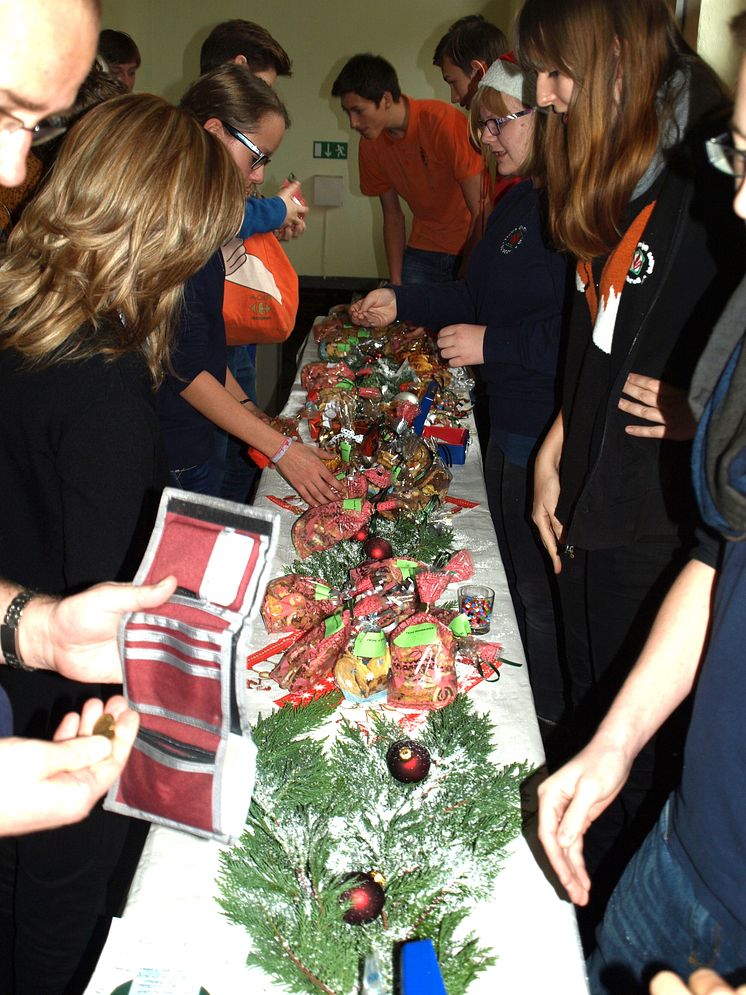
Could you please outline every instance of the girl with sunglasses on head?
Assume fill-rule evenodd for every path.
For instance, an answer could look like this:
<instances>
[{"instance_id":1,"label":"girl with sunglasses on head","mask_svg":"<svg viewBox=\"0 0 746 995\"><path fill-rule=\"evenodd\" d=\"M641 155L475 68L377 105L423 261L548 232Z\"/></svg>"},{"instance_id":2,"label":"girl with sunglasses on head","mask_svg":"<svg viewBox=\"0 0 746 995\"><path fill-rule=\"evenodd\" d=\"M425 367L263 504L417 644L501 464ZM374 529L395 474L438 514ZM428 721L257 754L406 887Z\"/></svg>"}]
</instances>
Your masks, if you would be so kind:
<instances>
[{"instance_id":1,"label":"girl with sunglasses on head","mask_svg":"<svg viewBox=\"0 0 746 995\"><path fill-rule=\"evenodd\" d=\"M534 477L534 520L559 578L565 651L570 673L574 728L580 745L593 732L638 654L661 600L691 546L696 517L689 471L689 442L694 428L685 397L693 369L714 323L743 271L743 232L731 215L729 182L706 168L703 137L722 131L730 107L715 76L684 42L666 0L526 0L516 24L520 64L537 73L537 103L551 111L536 164L547 183L549 234L557 248L574 257L576 276L563 378L561 410L537 456ZM651 824L675 776L683 723L680 717L640 754L623 791L589 832L585 849L597 903L587 920L591 926L623 865Z\"/></svg>"},{"instance_id":2,"label":"girl with sunglasses on head","mask_svg":"<svg viewBox=\"0 0 746 995\"><path fill-rule=\"evenodd\" d=\"M531 147L535 129L542 129L544 115L534 112L535 95L532 81L506 56L495 61L481 81L471 106L471 135L495 161L499 177L520 177L493 209L483 236L470 258L465 280L438 285L392 287L374 290L350 310L360 324L382 325L399 318L439 330L438 345L451 366L473 366L486 387L489 399L489 443L485 463L485 480L495 529L526 651L534 697L543 732L554 731L564 712L563 680L558 656L551 573L530 522L527 500L531 461L539 440L555 411L555 383L567 270L562 256L546 246L540 194L532 179Z\"/></svg>"},{"instance_id":3,"label":"girl with sunglasses on head","mask_svg":"<svg viewBox=\"0 0 746 995\"><path fill-rule=\"evenodd\" d=\"M159 393L159 411L172 481L184 489L220 496L222 480L222 455L218 428L270 457L281 474L311 506L326 502L338 496L340 487L315 448L285 439L267 420L227 368L225 331L222 313L225 267L224 256L219 250L185 287L185 304L177 333L172 366ZM221 142L240 171L246 189L263 182L265 164L278 148L290 119L278 95L246 67L232 64L211 71L195 82L183 97L180 105Z\"/></svg>"}]
</instances>

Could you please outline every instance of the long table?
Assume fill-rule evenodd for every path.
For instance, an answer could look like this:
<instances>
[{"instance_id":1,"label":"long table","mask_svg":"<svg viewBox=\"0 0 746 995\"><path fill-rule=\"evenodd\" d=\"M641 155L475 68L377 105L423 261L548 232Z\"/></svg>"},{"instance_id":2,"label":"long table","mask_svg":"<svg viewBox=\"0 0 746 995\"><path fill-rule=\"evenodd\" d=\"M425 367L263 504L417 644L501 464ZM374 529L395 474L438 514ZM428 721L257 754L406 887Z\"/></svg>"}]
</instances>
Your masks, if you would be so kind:
<instances>
[{"instance_id":1,"label":"long table","mask_svg":"<svg viewBox=\"0 0 746 995\"><path fill-rule=\"evenodd\" d=\"M152 827L122 918L113 920L112 931L86 995L109 995L115 986L133 977L139 968L152 967L156 973L152 992L196 992L200 984L212 995L277 995L281 990L262 972L244 965L251 941L243 928L227 922L215 900L220 845L163 827ZM468 995L490 995L520 991L535 995L584 995L588 991L574 911L551 882L535 831L535 798L530 783L521 802L526 816L524 831L511 845L490 901L478 905L465 924L497 953L497 963L473 982ZM477 708L488 713L497 730L492 757L497 766L520 760L540 769L544 758L522 647L487 504L481 457L472 420L472 439L465 465L454 467L449 495L479 504L461 510L452 517L457 547L469 547L475 560L475 582L491 586L496 593L490 638L502 642L506 659L525 664L519 668L503 666L499 683L479 683L468 691ZM252 719L267 712L286 693L272 682L253 680L246 697ZM254 503L267 508L269 496L286 497L290 488L273 469L263 472ZM290 535L294 514L284 509L281 535L273 571L278 576L294 558ZM294 414L306 399L297 377L283 414ZM251 649L259 649L269 641L261 622L255 621ZM299 367L318 358L316 345L310 337L302 351ZM340 707L354 719L358 707L344 702Z\"/></svg>"}]
</instances>

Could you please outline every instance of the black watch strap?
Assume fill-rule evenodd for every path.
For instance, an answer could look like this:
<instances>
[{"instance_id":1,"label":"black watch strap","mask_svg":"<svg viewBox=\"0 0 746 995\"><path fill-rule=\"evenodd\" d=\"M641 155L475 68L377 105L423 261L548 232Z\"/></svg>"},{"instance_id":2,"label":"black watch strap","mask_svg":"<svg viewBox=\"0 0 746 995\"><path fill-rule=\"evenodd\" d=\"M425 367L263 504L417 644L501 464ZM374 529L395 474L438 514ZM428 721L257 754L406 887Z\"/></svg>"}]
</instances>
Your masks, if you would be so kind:
<instances>
[{"instance_id":1,"label":"black watch strap","mask_svg":"<svg viewBox=\"0 0 746 995\"><path fill-rule=\"evenodd\" d=\"M3 621L0 625L0 646L7 665L12 668L17 669L30 670L35 669L25 665L19 656L17 637L19 624L23 611L30 600L38 593L29 589L24 589L13 598L8 606Z\"/></svg>"}]
</instances>

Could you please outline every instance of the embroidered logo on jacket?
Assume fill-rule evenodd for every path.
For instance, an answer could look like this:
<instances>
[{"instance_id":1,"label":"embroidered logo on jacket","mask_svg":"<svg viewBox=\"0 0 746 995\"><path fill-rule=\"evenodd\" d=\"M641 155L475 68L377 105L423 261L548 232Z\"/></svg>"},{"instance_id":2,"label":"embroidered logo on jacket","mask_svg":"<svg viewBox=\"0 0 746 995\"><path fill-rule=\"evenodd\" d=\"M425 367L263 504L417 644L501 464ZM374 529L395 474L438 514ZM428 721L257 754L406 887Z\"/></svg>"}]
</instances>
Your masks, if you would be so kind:
<instances>
[{"instance_id":1,"label":"embroidered logo on jacket","mask_svg":"<svg viewBox=\"0 0 746 995\"><path fill-rule=\"evenodd\" d=\"M637 246L626 279L628 284L638 285L644 282L647 277L652 274L655 263L655 259L649 245L641 241Z\"/></svg>"},{"instance_id":2,"label":"embroidered logo on jacket","mask_svg":"<svg viewBox=\"0 0 746 995\"><path fill-rule=\"evenodd\" d=\"M520 245L527 231L526 226L520 225L511 230L503 240L500 249L502 253L507 255Z\"/></svg>"}]
</instances>

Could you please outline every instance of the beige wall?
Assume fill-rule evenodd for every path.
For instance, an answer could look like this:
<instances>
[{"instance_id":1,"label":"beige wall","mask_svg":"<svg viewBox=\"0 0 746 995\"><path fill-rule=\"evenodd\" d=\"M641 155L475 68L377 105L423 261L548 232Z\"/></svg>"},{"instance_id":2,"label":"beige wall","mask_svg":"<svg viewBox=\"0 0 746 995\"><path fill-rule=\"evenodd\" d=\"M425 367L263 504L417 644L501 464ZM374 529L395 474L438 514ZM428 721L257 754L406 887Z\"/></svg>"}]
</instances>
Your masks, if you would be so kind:
<instances>
[{"instance_id":1,"label":"beige wall","mask_svg":"<svg viewBox=\"0 0 746 995\"><path fill-rule=\"evenodd\" d=\"M397 68L404 91L420 98L447 98L447 89L431 60L437 41L453 21L464 14L479 12L506 30L518 0L493 0L487 4L464 0L356 0L317 2L313 0L270 0L264 5L218 0L103 0L103 26L129 31L137 42L144 60L137 81L137 90L151 90L175 101L198 74L199 47L214 23L239 16L262 23L286 48L294 62L294 76L278 81L277 88L286 103L293 123L276 158L267 172L265 192L273 194L288 172L293 171L310 192L310 177L316 173L343 176L344 204L341 208L311 209L307 233L287 249L300 275L353 276L386 276L379 203L360 195L357 168L357 136L350 131L337 99L330 98L331 83L347 58L361 50L386 56ZM349 160L333 162L312 158L313 140L339 140L349 142Z\"/></svg>"},{"instance_id":2,"label":"beige wall","mask_svg":"<svg viewBox=\"0 0 746 995\"><path fill-rule=\"evenodd\" d=\"M329 97L332 82L345 60L358 50L383 54L396 66L404 91L420 98L447 98L447 90L431 60L436 42L453 21L464 14L479 12L507 31L521 0L492 0L476 4L467 0L336 0L271 0L263 5L222 0L103 0L103 25L129 31L139 44L143 59L137 87L176 100L197 75L199 47L214 23L239 16L259 21L277 37L294 60L294 77L276 84L294 120L277 157L267 172L265 191L271 195L290 170L295 173L309 193L313 174L342 175L345 201L341 208L311 208L307 233L287 250L300 275L385 277L386 269L381 234L381 214L378 202L360 195L357 170L357 136L350 131L337 99ZM690 16L699 7L698 48L729 84L735 81L737 58L727 34L727 20L746 5L746 0L688 0ZM348 141L350 160L333 162L312 158L313 140Z\"/></svg>"}]
</instances>

